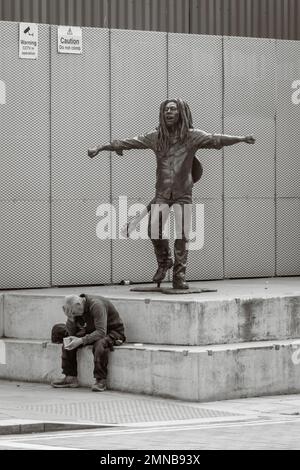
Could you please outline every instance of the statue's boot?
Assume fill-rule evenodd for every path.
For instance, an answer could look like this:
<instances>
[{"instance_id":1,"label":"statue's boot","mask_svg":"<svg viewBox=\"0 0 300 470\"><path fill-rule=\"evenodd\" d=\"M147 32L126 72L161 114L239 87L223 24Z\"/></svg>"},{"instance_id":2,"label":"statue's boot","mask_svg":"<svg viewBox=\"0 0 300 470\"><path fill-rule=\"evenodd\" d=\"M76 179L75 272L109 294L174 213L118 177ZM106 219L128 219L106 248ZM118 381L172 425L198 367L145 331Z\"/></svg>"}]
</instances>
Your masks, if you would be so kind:
<instances>
[{"instance_id":1,"label":"statue's boot","mask_svg":"<svg viewBox=\"0 0 300 470\"><path fill-rule=\"evenodd\" d=\"M163 281L166 275L168 270L173 267L173 262L170 249L168 240L159 240L153 239L152 241L154 249L158 264L158 269L153 277L153 281L159 284Z\"/></svg>"},{"instance_id":2,"label":"statue's boot","mask_svg":"<svg viewBox=\"0 0 300 470\"><path fill-rule=\"evenodd\" d=\"M173 289L188 289L189 287L185 280L188 254L187 245L187 239L176 239L174 246L174 253L175 261L173 271Z\"/></svg>"}]
</instances>

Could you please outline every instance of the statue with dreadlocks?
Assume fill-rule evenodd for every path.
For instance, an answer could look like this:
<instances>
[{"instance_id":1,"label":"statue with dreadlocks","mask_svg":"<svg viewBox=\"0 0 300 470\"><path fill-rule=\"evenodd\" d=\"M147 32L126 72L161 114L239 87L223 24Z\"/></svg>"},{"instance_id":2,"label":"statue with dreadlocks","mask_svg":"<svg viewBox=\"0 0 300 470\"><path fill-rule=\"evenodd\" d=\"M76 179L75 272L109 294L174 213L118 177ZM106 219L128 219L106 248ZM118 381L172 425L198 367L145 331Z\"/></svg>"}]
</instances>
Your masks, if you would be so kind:
<instances>
[{"instance_id":1,"label":"statue with dreadlocks","mask_svg":"<svg viewBox=\"0 0 300 470\"><path fill-rule=\"evenodd\" d=\"M132 138L114 140L108 144L89 149L88 154L92 159L101 151L107 150L114 151L119 155L123 155L123 150L138 149L151 149L155 153L157 162L156 179L156 189L155 196L151 203L151 215L149 219L149 226L148 233L153 245L159 268L152 279L159 284L164 279L168 270L173 267L173 289L189 289L185 279L188 252L188 241L191 218L192 191L193 185L201 176L201 166L195 155L198 149L205 148L221 149L226 146L242 142L254 144L255 140L252 135L244 136L235 136L211 133L193 127L192 115L188 105L181 98L166 100L160 104L159 125L155 130ZM163 238L162 233L171 206L174 206L176 233L176 238L174 246L174 262L169 247L169 240Z\"/></svg>"}]
</instances>

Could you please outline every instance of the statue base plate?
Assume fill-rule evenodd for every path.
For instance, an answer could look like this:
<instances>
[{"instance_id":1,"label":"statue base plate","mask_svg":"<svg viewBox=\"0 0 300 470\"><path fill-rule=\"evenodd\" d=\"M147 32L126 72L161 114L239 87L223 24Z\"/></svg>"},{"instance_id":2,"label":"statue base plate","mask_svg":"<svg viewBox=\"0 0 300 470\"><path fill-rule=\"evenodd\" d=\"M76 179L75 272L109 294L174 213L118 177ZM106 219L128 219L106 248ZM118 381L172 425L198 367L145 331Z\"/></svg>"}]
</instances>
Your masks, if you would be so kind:
<instances>
[{"instance_id":1,"label":"statue base plate","mask_svg":"<svg viewBox=\"0 0 300 470\"><path fill-rule=\"evenodd\" d=\"M175 289L171 287L158 287L152 286L146 287L138 286L131 289L130 290L130 291L135 292L157 292L170 295L191 294L199 293L212 292L217 292L217 289L201 288L195 288L191 287L187 289Z\"/></svg>"}]
</instances>

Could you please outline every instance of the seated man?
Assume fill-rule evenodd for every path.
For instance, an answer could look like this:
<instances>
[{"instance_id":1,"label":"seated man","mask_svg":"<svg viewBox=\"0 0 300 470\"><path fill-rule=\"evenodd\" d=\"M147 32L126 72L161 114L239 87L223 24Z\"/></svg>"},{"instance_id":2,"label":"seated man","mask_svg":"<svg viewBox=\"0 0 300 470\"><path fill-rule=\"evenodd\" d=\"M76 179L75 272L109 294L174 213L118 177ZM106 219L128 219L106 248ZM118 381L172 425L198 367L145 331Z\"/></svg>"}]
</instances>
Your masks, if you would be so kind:
<instances>
[{"instance_id":1,"label":"seated man","mask_svg":"<svg viewBox=\"0 0 300 470\"><path fill-rule=\"evenodd\" d=\"M92 388L93 391L102 391L106 390L106 385L108 358L109 350L113 350L113 346L122 344L126 339L124 332L124 326L117 310L109 300L103 297L95 299L86 294L66 296L63 308L64 312L67 317L66 324L58 324L53 327L51 337L52 343L64 343L62 347L62 369L65 376L62 380L53 381L51 385L56 388L64 388L62 387L74 388L79 386L77 378L77 349L90 344L93 345L94 365L94 376L96 381Z\"/></svg>"}]
</instances>

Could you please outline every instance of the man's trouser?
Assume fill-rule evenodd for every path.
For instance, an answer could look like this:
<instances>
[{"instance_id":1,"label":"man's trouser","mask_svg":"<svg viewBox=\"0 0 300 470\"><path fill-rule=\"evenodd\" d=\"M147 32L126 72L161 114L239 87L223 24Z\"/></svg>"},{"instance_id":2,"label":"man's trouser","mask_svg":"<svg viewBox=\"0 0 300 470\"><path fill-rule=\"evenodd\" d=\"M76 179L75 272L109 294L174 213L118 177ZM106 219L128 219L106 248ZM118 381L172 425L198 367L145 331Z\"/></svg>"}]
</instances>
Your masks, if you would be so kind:
<instances>
[{"instance_id":1,"label":"man's trouser","mask_svg":"<svg viewBox=\"0 0 300 470\"><path fill-rule=\"evenodd\" d=\"M117 339L123 341L127 340L122 332L112 331L108 335L92 344L93 348L94 364L94 377L98 380L104 380L107 376L108 357L110 349L111 351ZM77 376L77 349L81 348L82 346L73 350L66 350L63 344L62 349L62 370L64 375L69 376ZM69 336L65 324L57 324L52 328L51 339L53 343L63 343L63 338Z\"/></svg>"},{"instance_id":2,"label":"man's trouser","mask_svg":"<svg viewBox=\"0 0 300 470\"><path fill-rule=\"evenodd\" d=\"M171 255L168 239L163 239L163 231L169 216L170 207L174 206L176 237L174 247L174 256L175 260L173 271L173 279L179 279L185 277L187 258L188 254L187 245L191 225L192 207L192 198L190 194L176 199L167 199L163 198L158 195L155 199L155 204L152 200L152 206L149 218L148 233L153 245L158 264L163 265L168 262Z\"/></svg>"}]
</instances>

